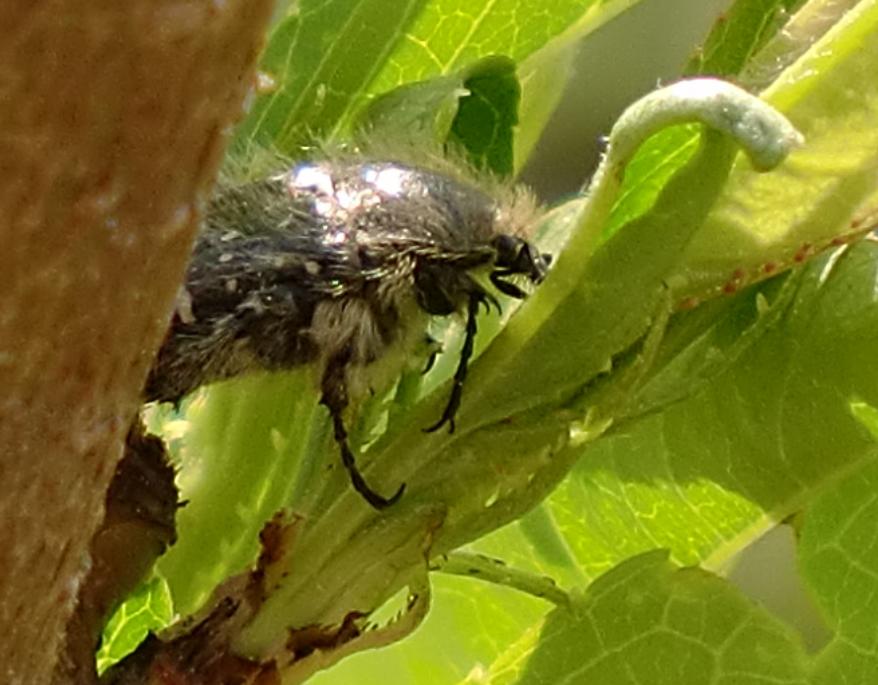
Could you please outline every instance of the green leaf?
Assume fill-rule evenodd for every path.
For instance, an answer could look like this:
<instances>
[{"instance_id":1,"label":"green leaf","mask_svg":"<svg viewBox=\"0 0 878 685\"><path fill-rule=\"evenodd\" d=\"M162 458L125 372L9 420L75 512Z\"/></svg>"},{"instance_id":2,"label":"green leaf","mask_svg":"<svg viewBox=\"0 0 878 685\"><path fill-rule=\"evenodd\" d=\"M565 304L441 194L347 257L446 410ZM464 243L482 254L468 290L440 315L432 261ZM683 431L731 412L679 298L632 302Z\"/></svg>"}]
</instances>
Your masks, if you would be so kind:
<instances>
[{"instance_id":1,"label":"green leaf","mask_svg":"<svg viewBox=\"0 0 878 685\"><path fill-rule=\"evenodd\" d=\"M285 626L340 621L353 598L359 607L374 607L386 597L392 579L407 576L422 564L419 536L430 540L431 555L452 549L522 514L547 494L578 455L564 447L569 429L567 412L534 408L541 420L520 415L541 400L552 406L601 371L616 350L623 350L644 335L663 293L662 277L697 227L721 187L736 148L732 140L710 129L694 161L667 186L659 203L662 208L603 245L588 262L569 245L551 279L542 286L470 369L470 393L463 399L455 435L423 432L429 416L445 400L428 398L369 448L365 469L372 483L407 483L406 500L377 516L349 489L334 500L319 519L299 532L294 550L282 561L278 584L239 637L237 647L247 653L260 653ZM564 349L557 359L541 359L539 365L527 368L519 361L543 344L543 335L557 344L572 333L577 344L580 332L561 334L559 330L604 315L614 318L605 337L596 339L591 348ZM329 577L339 589L317 597L309 590L316 582L325 588ZM368 578L361 573L363 554L372 559ZM621 261L639 266L621 275L616 265ZM577 364L580 355L592 355L585 364ZM546 400L546 384L557 384ZM296 575L283 571L295 562ZM526 334L515 329L522 321ZM538 367L545 376L533 375Z\"/></svg>"},{"instance_id":2,"label":"green leaf","mask_svg":"<svg viewBox=\"0 0 878 685\"><path fill-rule=\"evenodd\" d=\"M669 357L713 360L727 371L700 384L700 391L660 412L629 421L586 449L575 469L552 496L527 516L477 541L472 548L505 559L509 564L554 577L565 587L582 586L627 558L658 546L670 547L677 562L718 567L781 520L833 485L840 475L871 463L876 456L873 440L854 415L856 403L877 399L878 378L871 360L878 331L878 312L872 304L872 288L878 277L878 244L866 242L811 264L805 273L754 286L733 298L715 303L720 311L696 309L675 320L666 334L678 354ZM844 516L856 514L864 536L870 536L872 516L849 491L831 496L839 509L820 516L827 535L838 535ZM835 563L822 590L830 600L846 586L840 578L848 564ZM372 658L429 658L407 643L386 650ZM836 544L823 543L819 558L804 566L825 566L825 556L845 557ZM448 648L465 649L466 636L431 633ZM850 651L840 639L824 659L842 662ZM862 569L870 569L872 548L856 542ZM686 376L692 369L683 364L658 374ZM533 644L540 635L522 626L523 644ZM871 592L870 582L849 601L853 607ZM517 598L505 597L505 612L516 614ZM466 611L461 601L443 611ZM853 670L861 658L847 660ZM419 635L432 630L428 620ZM858 488L867 497L868 485Z\"/></svg>"},{"instance_id":3,"label":"green leaf","mask_svg":"<svg viewBox=\"0 0 878 685\"><path fill-rule=\"evenodd\" d=\"M306 522L286 568L292 573L235 647L253 654L291 625L339 623L352 609L369 611L409 581L413 563L423 564L423 554L457 546L534 506L578 459L580 464L553 496L532 513L475 544L474 549L502 555L525 570L553 575L566 587L581 586L628 557L659 545L670 547L677 561L716 566L771 525L871 458L872 442L852 416L856 402L875 403L870 343L878 332L870 296L875 277L875 247L868 243L810 265L806 270L673 317L658 348L650 352L645 336L661 337L660 314L668 284L701 297L744 287L752 260L761 269L802 235L834 239L845 222L875 199L874 134L875 1L865 0L815 46L769 94L808 131L808 144L776 189L741 165L727 181L728 149L715 141L701 151L689 132L663 132L627 170L624 195L598 252L566 253L558 260L556 285L542 286L472 369L457 435L424 435L448 393L443 388L410 410L406 402L381 440L384 398L374 399L375 419L362 420L356 441L367 447L360 462L371 483L388 492L404 481L410 489L394 510L378 517L351 491L306 373L218 385L189 408L190 433L184 441L183 497L192 501L180 514L180 542L162 566L182 614L199 605L220 579L249 565L257 550L256 533L264 520L290 501ZM484 56L502 53L528 60L518 72L523 84L522 129L530 140L546 112L533 107L535 76L527 66L560 64L564 37L587 30L630 3L560 2L542 21L502 0L474 17L446 2L306 1L275 29L265 63L279 87L259 97L237 143L268 142L288 151L304 140L344 135L370 101L404 83L432 79L387 95L386 121L402 115L429 132L456 126L471 151L480 130L491 131L503 144L485 149L489 166L507 172L513 71L506 66L470 87L489 112L458 112L460 75ZM477 674L522 633L523 654L541 653L540 632L526 632L544 610L538 600L516 598L506 589L467 586L460 578L436 580L438 609L407 645L332 671L350 679L369 669L377 680L391 663L410 670L414 682L454 682L473 670ZM723 35L715 34L703 68L736 69L767 40L780 4L739 2ZM745 199L750 213L729 221L713 206L718 196L727 210ZM666 565L643 581L667 589L673 574ZM611 433L586 448L568 443L573 435ZM498 630L457 637L476 617ZM711 229L697 234L707 216Z\"/></svg>"},{"instance_id":4,"label":"green leaf","mask_svg":"<svg viewBox=\"0 0 878 685\"><path fill-rule=\"evenodd\" d=\"M466 152L465 157L472 168L489 171L497 177L509 177L513 170L513 130L517 122L517 110L520 91L515 72L515 63L504 57L488 57L472 64L456 74L401 86L375 99L358 117L356 127L363 132L364 140L383 141L396 139L441 155L448 142L454 150Z\"/></svg>"},{"instance_id":5,"label":"green leaf","mask_svg":"<svg viewBox=\"0 0 878 685\"><path fill-rule=\"evenodd\" d=\"M254 144L261 147L270 146L288 154L315 140L347 136L360 111L370 100L401 85L446 75L490 55L503 55L519 63L564 34L568 40L586 34L637 1L553 0L549 3L529 4L514 0L502 0L481 6L461 4L454 0L304 0L275 26L262 60L262 69L275 86L258 94L247 119L238 130L234 147L240 152ZM543 88L540 92L550 103L554 98ZM560 82L554 88L556 98Z\"/></svg>"},{"instance_id":6,"label":"green leaf","mask_svg":"<svg viewBox=\"0 0 878 685\"><path fill-rule=\"evenodd\" d=\"M479 69L472 69L463 84L470 95L461 100L458 115L454 120L451 132L450 141L468 151L473 166L478 169L489 170L499 177L510 177L514 171L513 148L513 130L518 121L517 110L520 94L520 89L515 73L515 63L508 59L496 58L478 63Z\"/></svg>"},{"instance_id":7,"label":"green leaf","mask_svg":"<svg viewBox=\"0 0 878 685\"><path fill-rule=\"evenodd\" d=\"M877 448L872 451L873 460L820 497L807 511L801 533L799 552L800 565L804 577L835 633L832 641L816 658L812 680L815 685L827 685L843 682L850 685L873 683L878 669L878 650L875 643L875 617L878 613L878 548L875 544L875 522L878 515L878 463Z\"/></svg>"},{"instance_id":8,"label":"green leaf","mask_svg":"<svg viewBox=\"0 0 878 685\"><path fill-rule=\"evenodd\" d=\"M684 75L702 75L731 76L740 73L757 52L765 46L787 22L791 13L806 0L738 0L719 18L702 46L683 70Z\"/></svg>"},{"instance_id":9,"label":"green leaf","mask_svg":"<svg viewBox=\"0 0 878 685\"><path fill-rule=\"evenodd\" d=\"M378 97L367 106L357 118L356 127L366 140L382 140L387 137L399 137L406 141L424 146L428 150L441 150L457 116L461 99L469 95L464 86L464 76L459 74L434 78L430 80L402 85Z\"/></svg>"},{"instance_id":10,"label":"green leaf","mask_svg":"<svg viewBox=\"0 0 878 685\"><path fill-rule=\"evenodd\" d=\"M878 312L872 303L878 245L866 242L813 263L794 283L795 299L778 298L782 311L772 314L773 323L729 368L692 396L659 412L619 425L602 440L588 447L573 473L546 503L581 567L593 576L632 554L657 546L670 547L675 559L685 564L704 562L715 567L827 487L840 475L872 459L873 441L850 410L853 399L874 403L878 392L878 374L871 363L871 342L878 334ZM755 309L760 309L758 288L738 296ZM753 318L738 319L743 327Z\"/></svg>"},{"instance_id":11,"label":"green leaf","mask_svg":"<svg viewBox=\"0 0 878 685\"><path fill-rule=\"evenodd\" d=\"M252 566L258 552L258 533L265 521L294 498L303 501L311 479L320 477L319 466L304 457L323 453L313 445L322 445L327 437L324 422L314 420L320 410L315 401L316 394L306 371L250 377L233 382L217 384L193 398L185 407L184 418L188 428L175 460L183 465L178 480L181 500L188 503L177 513L178 542L159 561L159 569L168 582L176 610L185 615L198 609L219 582Z\"/></svg>"},{"instance_id":12,"label":"green leaf","mask_svg":"<svg viewBox=\"0 0 878 685\"><path fill-rule=\"evenodd\" d=\"M97 672L101 673L133 650L146 636L149 632L161 629L170 623L174 613L170 593L165 581L161 576L157 575L139 587L113 614L104 629L101 646L97 656Z\"/></svg>"},{"instance_id":13,"label":"green leaf","mask_svg":"<svg viewBox=\"0 0 878 685\"><path fill-rule=\"evenodd\" d=\"M275 26L263 55L261 69L274 81L274 89L259 94L247 118L237 130L235 148L245 148L254 143L261 146L271 145L289 154L313 136L326 137L341 118L350 114L353 99L361 94L372 78L376 69L387 60L393 48L425 4L423 0L392 2L385 0L307 0L298 3L292 12Z\"/></svg>"},{"instance_id":14,"label":"green leaf","mask_svg":"<svg viewBox=\"0 0 878 685\"><path fill-rule=\"evenodd\" d=\"M591 379L611 368L613 358L644 336L665 294L665 276L681 255L723 186L734 151L733 143L710 133L698 155L665 186L654 211L635 221L600 247L593 257L576 248L577 228L554 268L551 278L521 307L516 316L470 370L471 388L462 401L459 422L466 431L468 411L478 418L479 424L486 424L542 404L560 403ZM583 336L583 322L588 322L587 338Z\"/></svg>"},{"instance_id":15,"label":"green leaf","mask_svg":"<svg viewBox=\"0 0 878 685\"><path fill-rule=\"evenodd\" d=\"M610 684L641 683L676 685L784 683L804 685L806 681L806 657L798 640L791 632L720 579L696 568L678 569L668 562L664 550L629 559L596 580L574 610L555 609L540 625L524 634L492 667L488 675L465 680L469 683L511 684L594 683Z\"/></svg>"},{"instance_id":16,"label":"green leaf","mask_svg":"<svg viewBox=\"0 0 878 685\"><path fill-rule=\"evenodd\" d=\"M839 3L834 0L812 0L778 32L792 7L802 3L798 0L739 0L717 22L701 51L689 63L683 72L687 75L713 75L731 78L747 87L753 82L765 87L771 84L781 72L815 43L847 10L846 3ZM609 236L626 223L649 210L663 185L689 158L696 145L696 130L691 126L662 132L644 145L626 170L621 198L614 208L606 231ZM747 163L738 165L737 172L743 177L732 181L738 184L753 174ZM734 268L722 274L721 288L732 272ZM836 38L830 36L823 50L830 49ZM801 126L803 120L793 117L794 124ZM827 75L825 83L831 83L832 76ZM799 77L793 76L782 87ZM807 147L813 143L808 136ZM816 14L821 20L810 19ZM794 116L781 107L781 111ZM735 255L748 253L740 251Z\"/></svg>"},{"instance_id":17,"label":"green leaf","mask_svg":"<svg viewBox=\"0 0 878 685\"><path fill-rule=\"evenodd\" d=\"M391 678L394 685L454 684L473 672L485 672L500 650L517 639L527 627L540 619L550 605L543 601L522 594L514 590L458 577L436 574L430 579L433 587L433 605L427 618L417 631L403 642L384 649L354 655L327 671L317 674L308 681L310 685L331 685L353 683L360 685L385 685Z\"/></svg>"},{"instance_id":18,"label":"green leaf","mask_svg":"<svg viewBox=\"0 0 878 685\"><path fill-rule=\"evenodd\" d=\"M878 2L864 0L849 12L763 94L763 98L788 116L805 136L806 144L770 175L757 175L741 160L734 169L725 190L679 267L680 295L699 298L736 288L803 260L829 246L863 233L863 217L875 211L873 195L878 184L878 129L872 124L878 117L878 25Z\"/></svg>"},{"instance_id":19,"label":"green leaf","mask_svg":"<svg viewBox=\"0 0 878 685\"><path fill-rule=\"evenodd\" d=\"M761 29L758 34L767 39L765 43L741 71L739 75L740 82L753 92L761 91L775 81L782 71L786 69L811 48L814 43L828 32L860 0L808 0L804 4L797 2L784 2L787 12L799 7L783 26L783 30L769 36ZM782 18L784 12L778 7L776 19Z\"/></svg>"}]
</instances>

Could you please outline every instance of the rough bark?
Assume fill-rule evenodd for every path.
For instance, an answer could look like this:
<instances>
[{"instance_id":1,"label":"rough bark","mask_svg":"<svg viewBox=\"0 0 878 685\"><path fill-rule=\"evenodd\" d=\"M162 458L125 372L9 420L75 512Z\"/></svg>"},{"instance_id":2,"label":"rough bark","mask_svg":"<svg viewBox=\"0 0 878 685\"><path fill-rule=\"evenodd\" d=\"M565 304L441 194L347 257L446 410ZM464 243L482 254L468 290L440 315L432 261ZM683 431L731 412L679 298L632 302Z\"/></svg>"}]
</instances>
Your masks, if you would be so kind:
<instances>
[{"instance_id":1,"label":"rough bark","mask_svg":"<svg viewBox=\"0 0 878 685\"><path fill-rule=\"evenodd\" d=\"M0 365L0 682L11 684L40 685L48 681L79 584L89 564L87 549L102 515L102 506L152 355L160 343L195 232L200 204L207 195L231 126L252 81L254 65L271 8L271 0L9 0L0 9Z\"/></svg>"}]
</instances>

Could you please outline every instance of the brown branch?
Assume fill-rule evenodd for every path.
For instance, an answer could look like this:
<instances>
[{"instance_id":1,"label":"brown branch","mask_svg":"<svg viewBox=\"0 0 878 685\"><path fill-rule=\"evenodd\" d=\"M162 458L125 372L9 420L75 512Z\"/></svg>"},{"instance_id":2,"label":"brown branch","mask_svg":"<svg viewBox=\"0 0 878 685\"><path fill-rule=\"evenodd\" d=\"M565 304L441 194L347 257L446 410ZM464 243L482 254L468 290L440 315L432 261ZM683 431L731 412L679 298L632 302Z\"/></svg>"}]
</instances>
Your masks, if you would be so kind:
<instances>
[{"instance_id":1,"label":"brown branch","mask_svg":"<svg viewBox=\"0 0 878 685\"><path fill-rule=\"evenodd\" d=\"M38 685L48 682L80 579L88 568L88 543L102 516L102 504L152 356L160 342L196 228L199 204L209 191L230 127L251 84L255 60L272 4L267 0L48 0L38 3L15 0L0 5L0 322L0 635L0 681L11 684Z\"/></svg>"}]
</instances>

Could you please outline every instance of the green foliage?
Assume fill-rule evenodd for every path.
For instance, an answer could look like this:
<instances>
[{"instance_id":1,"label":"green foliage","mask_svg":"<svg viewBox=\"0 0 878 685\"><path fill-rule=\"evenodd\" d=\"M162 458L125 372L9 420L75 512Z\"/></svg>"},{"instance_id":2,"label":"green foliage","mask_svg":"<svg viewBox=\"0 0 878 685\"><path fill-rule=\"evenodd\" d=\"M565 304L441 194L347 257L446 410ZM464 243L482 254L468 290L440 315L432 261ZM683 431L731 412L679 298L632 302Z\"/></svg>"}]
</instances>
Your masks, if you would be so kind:
<instances>
[{"instance_id":1,"label":"green foliage","mask_svg":"<svg viewBox=\"0 0 878 685\"><path fill-rule=\"evenodd\" d=\"M813 682L818 684L844 682L870 682L878 670L878 656L874 640L875 593L876 587L874 570L878 564L874 542L875 494L878 483L878 464L873 462L851 475L816 499L808 511L799 546L799 556L803 572L835 633L831 643L815 658Z\"/></svg>"},{"instance_id":2,"label":"green foliage","mask_svg":"<svg viewBox=\"0 0 878 685\"><path fill-rule=\"evenodd\" d=\"M259 98L236 138L241 146L252 142L271 144L289 153L312 136L343 137L362 108L370 99L406 84L449 74L490 55L504 55L520 64L560 35L572 29L580 35L592 30L632 3L631 0L607 2L596 0L554 0L533 4L504 0L481 6L477 3L429 0L306 0L294 4L291 12L276 25L263 58L262 68L279 83L274 91Z\"/></svg>"},{"instance_id":3,"label":"green foliage","mask_svg":"<svg viewBox=\"0 0 878 685\"><path fill-rule=\"evenodd\" d=\"M97 655L97 669L101 672L133 650L150 632L158 630L169 624L174 614L173 605L167 584L161 577L154 577L137 590L114 615L105 627L103 643Z\"/></svg>"},{"instance_id":4,"label":"green foliage","mask_svg":"<svg viewBox=\"0 0 878 685\"><path fill-rule=\"evenodd\" d=\"M447 145L463 153L473 167L490 171L499 176L508 177L513 173L513 130L516 124L520 92L515 63L509 58L495 56L485 58L456 73L426 81L403 85L375 99L360 113L355 127L370 139L400 138L411 144L441 151Z\"/></svg>"},{"instance_id":5,"label":"green foliage","mask_svg":"<svg viewBox=\"0 0 878 685\"><path fill-rule=\"evenodd\" d=\"M737 76L767 43L776 36L789 18L789 14L803 4L805 0L737 0L717 22L709 35L683 71L687 75L710 74L720 76Z\"/></svg>"},{"instance_id":6,"label":"green foliage","mask_svg":"<svg viewBox=\"0 0 878 685\"><path fill-rule=\"evenodd\" d=\"M558 255L549 278L514 314L484 321L455 434L422 432L442 411L454 352L424 378L406 374L394 393L365 405L354 434L369 481L391 490L406 481L407 495L387 512L374 513L348 487L308 370L217 385L189 400L180 420L165 423L181 467L179 541L158 566L168 587L155 581L114 617L104 658L112 658L172 613L160 599L169 590L176 614L197 610L218 582L249 567L258 552L257 531L280 508L301 516L274 590L234 644L248 655L260 655L295 626L337 624L352 611L375 611L404 587L423 599L430 583L433 603L428 620L402 643L333 663L342 655L329 649L286 677L290 684L324 667L313 683L349 683L870 683L876 674L874 583L878 562L873 541L878 373L872 359L878 328L878 244L868 239L849 244L874 220L878 191L878 1L862 0L846 14L838 3L810 0L783 26L796 1L738 0L717 26L686 72L752 79L781 54L792 54L762 94L805 134L806 144L772 173L757 174L729 138L696 126L674 126L648 139L628 166L608 218L594 226L588 203L579 197L551 212L538 230L542 247ZM305 0L275 24L263 61L277 88L260 96L236 137L236 153L267 143L289 153L314 140L394 135L434 149L449 143L500 177L515 172L544 121L563 79L566 42L583 37L633 2L579 1L460 3L445 0ZM801 517L800 570L836 635L822 652L807 656L794 632L747 599L717 573L732 556L779 522ZM349 651L394 641L413 628L417 617L377 630ZM509 568L476 562L475 552L504 560ZM460 331L453 325L441 331L452 352ZM446 572L426 574L425 555Z\"/></svg>"},{"instance_id":7,"label":"green foliage","mask_svg":"<svg viewBox=\"0 0 878 685\"><path fill-rule=\"evenodd\" d=\"M467 679L467 683L613 683L646 682L657 685L710 682L729 684L786 683L790 685L805 685L805 655L794 634L718 578L697 568L675 568L661 550L628 559L590 585L587 594L570 609L557 609L546 616L539 628L531 629L496 662L486 679Z\"/></svg>"}]
</instances>

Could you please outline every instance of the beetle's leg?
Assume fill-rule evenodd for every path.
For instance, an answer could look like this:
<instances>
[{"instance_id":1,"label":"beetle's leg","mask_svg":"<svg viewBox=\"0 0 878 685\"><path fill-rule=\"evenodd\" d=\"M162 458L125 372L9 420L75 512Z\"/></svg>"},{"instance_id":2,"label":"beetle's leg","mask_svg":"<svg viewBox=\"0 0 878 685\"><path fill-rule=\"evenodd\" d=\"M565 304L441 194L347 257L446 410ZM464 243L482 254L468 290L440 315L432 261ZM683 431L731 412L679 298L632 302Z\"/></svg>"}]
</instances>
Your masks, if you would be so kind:
<instances>
[{"instance_id":1,"label":"beetle's leg","mask_svg":"<svg viewBox=\"0 0 878 685\"><path fill-rule=\"evenodd\" d=\"M477 317L479 305L487 300L485 294L478 291L470 292L467 310L467 317L464 342L461 350L459 362L454 376L451 394L442 415L437 423L425 429L425 432L434 432L447 423L449 427L449 432L453 433L455 429L455 423L454 419L461 402L463 388L463 384L467 376L468 364L474 349L474 341L477 330Z\"/></svg>"},{"instance_id":2,"label":"beetle's leg","mask_svg":"<svg viewBox=\"0 0 878 685\"><path fill-rule=\"evenodd\" d=\"M372 490L357 467L354 455L348 443L348 435L343 418L343 413L348 404L348 396L345 378L345 370L350 357L350 352L346 351L329 359L321 383L322 395L320 401L329 411L333 426L334 438L339 448L342 462L349 475L353 487L371 506L378 510L389 507L399 500L405 488L405 484L401 485L393 496L385 498Z\"/></svg>"}]
</instances>

